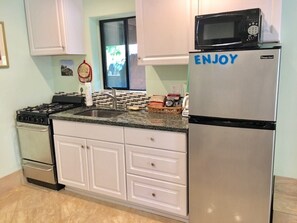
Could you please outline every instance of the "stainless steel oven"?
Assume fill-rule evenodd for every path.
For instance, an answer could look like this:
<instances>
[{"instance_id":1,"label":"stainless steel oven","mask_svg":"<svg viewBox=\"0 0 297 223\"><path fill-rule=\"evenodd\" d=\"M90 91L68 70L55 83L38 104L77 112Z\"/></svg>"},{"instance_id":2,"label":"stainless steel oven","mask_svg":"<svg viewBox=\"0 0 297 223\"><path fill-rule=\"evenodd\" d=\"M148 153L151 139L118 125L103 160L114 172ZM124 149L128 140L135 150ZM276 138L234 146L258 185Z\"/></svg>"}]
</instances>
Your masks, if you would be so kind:
<instances>
[{"instance_id":1,"label":"stainless steel oven","mask_svg":"<svg viewBox=\"0 0 297 223\"><path fill-rule=\"evenodd\" d=\"M17 127L19 139L21 154L23 159L22 164L24 172L25 177L29 178L30 183L31 179L38 180L46 183L55 184L57 180L55 170L55 162L53 154L52 146L53 144L52 140L52 136L50 126L46 126L26 123L17 122Z\"/></svg>"},{"instance_id":2,"label":"stainless steel oven","mask_svg":"<svg viewBox=\"0 0 297 223\"><path fill-rule=\"evenodd\" d=\"M83 97L81 95L77 95L73 93L65 93L61 92L53 96L52 102L48 104L43 104L18 110L16 119L17 119L16 127L17 127L20 148L22 159L22 166L24 175L27 179L28 182L47 187L52 189L59 190L65 186L58 183L54 150L53 135L52 124L49 115L58 112L73 108L82 105L83 101Z\"/></svg>"}]
</instances>

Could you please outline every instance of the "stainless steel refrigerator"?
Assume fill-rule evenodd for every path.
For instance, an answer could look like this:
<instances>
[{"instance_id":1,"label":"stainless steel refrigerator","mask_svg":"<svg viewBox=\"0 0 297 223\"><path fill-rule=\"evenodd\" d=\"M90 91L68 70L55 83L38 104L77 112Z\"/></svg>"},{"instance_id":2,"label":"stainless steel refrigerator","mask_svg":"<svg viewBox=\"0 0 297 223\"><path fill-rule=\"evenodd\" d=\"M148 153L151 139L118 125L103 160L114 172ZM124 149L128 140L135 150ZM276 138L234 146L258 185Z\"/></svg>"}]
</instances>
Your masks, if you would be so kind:
<instances>
[{"instance_id":1,"label":"stainless steel refrigerator","mask_svg":"<svg viewBox=\"0 0 297 223\"><path fill-rule=\"evenodd\" d=\"M271 213L273 170L273 165L277 111L277 102L279 77L280 47L248 50L201 52L190 52L189 77L189 90L190 94L189 109L189 218L191 223L269 223Z\"/></svg>"}]
</instances>

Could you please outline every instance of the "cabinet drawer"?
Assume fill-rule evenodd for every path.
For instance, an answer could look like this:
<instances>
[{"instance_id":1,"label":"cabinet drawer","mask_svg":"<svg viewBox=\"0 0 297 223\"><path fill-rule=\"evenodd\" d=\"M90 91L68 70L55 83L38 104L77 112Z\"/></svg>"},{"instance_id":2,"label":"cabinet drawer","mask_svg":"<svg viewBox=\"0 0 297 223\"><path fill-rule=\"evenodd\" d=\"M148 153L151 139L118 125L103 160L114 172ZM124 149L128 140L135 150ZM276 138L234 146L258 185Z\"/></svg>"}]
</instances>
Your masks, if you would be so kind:
<instances>
[{"instance_id":1,"label":"cabinet drawer","mask_svg":"<svg viewBox=\"0 0 297 223\"><path fill-rule=\"evenodd\" d=\"M123 127L108 125L104 125L87 123L73 122L69 121L53 120L54 132L54 134L58 135L62 135L76 137L91 139L106 141L122 143L124 143L124 140Z\"/></svg>"},{"instance_id":2,"label":"cabinet drawer","mask_svg":"<svg viewBox=\"0 0 297 223\"><path fill-rule=\"evenodd\" d=\"M175 151L186 152L186 142L187 144L186 137L186 133L174 132L165 131L153 130L134 128L125 128L125 140L126 144L138 145L143 146L158 148L162 149Z\"/></svg>"},{"instance_id":3,"label":"cabinet drawer","mask_svg":"<svg viewBox=\"0 0 297 223\"><path fill-rule=\"evenodd\" d=\"M128 145L126 147L126 162L127 172L130 173L158 179L181 184L186 185L186 153L168 151L164 150L154 149L136 146Z\"/></svg>"},{"instance_id":4,"label":"cabinet drawer","mask_svg":"<svg viewBox=\"0 0 297 223\"><path fill-rule=\"evenodd\" d=\"M128 200L132 202L136 203L161 210L173 213L178 215L185 216L187 215L187 206L186 197L187 195L186 190L186 186L179 185L162 181L156 180L151 179L127 174Z\"/></svg>"}]
</instances>

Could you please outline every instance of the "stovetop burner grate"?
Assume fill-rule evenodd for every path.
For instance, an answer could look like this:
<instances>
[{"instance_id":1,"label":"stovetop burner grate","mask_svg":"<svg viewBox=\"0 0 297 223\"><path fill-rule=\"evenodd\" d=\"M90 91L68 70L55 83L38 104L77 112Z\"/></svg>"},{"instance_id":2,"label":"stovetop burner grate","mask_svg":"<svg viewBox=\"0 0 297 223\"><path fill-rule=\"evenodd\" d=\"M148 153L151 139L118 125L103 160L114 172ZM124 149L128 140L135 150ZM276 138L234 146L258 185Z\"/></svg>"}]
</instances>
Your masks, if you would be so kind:
<instances>
[{"instance_id":1,"label":"stovetop burner grate","mask_svg":"<svg viewBox=\"0 0 297 223\"><path fill-rule=\"evenodd\" d=\"M55 113L67 110L73 108L77 107L82 106L83 102L84 101L82 96L75 92L73 93L69 93L59 92L53 96L52 103L44 103L39 105L33 106L29 106L25 108L21 109L17 111L17 121L35 124L49 125L49 115Z\"/></svg>"}]
</instances>

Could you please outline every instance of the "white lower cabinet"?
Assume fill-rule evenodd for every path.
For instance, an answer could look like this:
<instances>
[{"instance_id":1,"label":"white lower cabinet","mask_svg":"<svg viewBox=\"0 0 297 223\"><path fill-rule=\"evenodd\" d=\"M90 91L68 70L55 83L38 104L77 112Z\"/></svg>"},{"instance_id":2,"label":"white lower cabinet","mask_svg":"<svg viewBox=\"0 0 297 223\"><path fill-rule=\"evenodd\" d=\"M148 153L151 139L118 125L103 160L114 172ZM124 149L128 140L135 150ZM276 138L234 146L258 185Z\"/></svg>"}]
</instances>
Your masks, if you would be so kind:
<instances>
[{"instance_id":1,"label":"white lower cabinet","mask_svg":"<svg viewBox=\"0 0 297 223\"><path fill-rule=\"evenodd\" d=\"M143 129L134 128L65 121L53 120L55 148L57 166L57 170L59 183L69 186L109 197L124 200L128 204L134 204L157 212L184 218L188 215L187 194L187 137L186 133Z\"/></svg>"},{"instance_id":2,"label":"white lower cabinet","mask_svg":"<svg viewBox=\"0 0 297 223\"><path fill-rule=\"evenodd\" d=\"M89 149L88 158L89 166L89 173L90 191L96 192L105 195L122 199L126 199L126 185L124 151L124 145L115 143L104 142L91 140L87 140L87 146Z\"/></svg>"},{"instance_id":3,"label":"white lower cabinet","mask_svg":"<svg viewBox=\"0 0 297 223\"><path fill-rule=\"evenodd\" d=\"M56 135L54 136L55 146L56 160L58 179L59 183L74 187L81 189L89 189L88 172L87 162L86 143L86 139L76 138Z\"/></svg>"},{"instance_id":4,"label":"white lower cabinet","mask_svg":"<svg viewBox=\"0 0 297 223\"><path fill-rule=\"evenodd\" d=\"M124 148L124 144L104 141L102 140L107 140L103 136L109 130L108 126L100 125L94 126L99 128L97 130L98 137L100 137L100 131L106 131L101 135L102 141L63 135L63 134L72 135L69 127L73 125L72 131L76 131L74 135L78 135L77 131L84 131L84 135L87 127L85 124L80 125L77 123L54 121L54 131L58 132L62 135L54 135L55 145L55 149L57 164L57 171L59 183L69 186L98 193L99 194L115 198L126 200L126 185ZM118 127L119 132L123 132L123 127ZM94 124L89 124L92 129ZM110 134L115 133L110 130Z\"/></svg>"},{"instance_id":5,"label":"white lower cabinet","mask_svg":"<svg viewBox=\"0 0 297 223\"><path fill-rule=\"evenodd\" d=\"M132 128L125 128L126 157L127 179L127 196L129 201L155 209L172 213L181 216L187 216L188 212L187 207L187 139L186 133Z\"/></svg>"}]
</instances>

